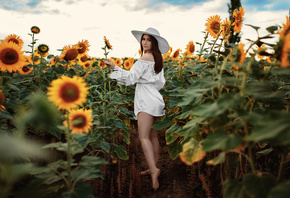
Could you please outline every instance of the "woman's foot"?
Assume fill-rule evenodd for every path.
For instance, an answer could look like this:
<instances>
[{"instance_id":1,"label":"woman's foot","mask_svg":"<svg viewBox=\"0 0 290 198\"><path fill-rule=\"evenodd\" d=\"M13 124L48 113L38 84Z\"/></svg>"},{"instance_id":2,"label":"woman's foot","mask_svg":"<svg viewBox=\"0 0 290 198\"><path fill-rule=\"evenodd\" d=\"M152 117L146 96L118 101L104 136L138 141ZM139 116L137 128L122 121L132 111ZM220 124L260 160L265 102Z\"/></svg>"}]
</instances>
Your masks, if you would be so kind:
<instances>
[{"instance_id":1,"label":"woman's foot","mask_svg":"<svg viewBox=\"0 0 290 198\"><path fill-rule=\"evenodd\" d=\"M152 183L154 191L156 191L159 187L159 183L158 178L160 174L160 169L156 168L156 170L155 171L151 173Z\"/></svg>"},{"instance_id":2,"label":"woman's foot","mask_svg":"<svg viewBox=\"0 0 290 198\"><path fill-rule=\"evenodd\" d=\"M142 175L146 175L150 174L150 173L149 169L146 170L141 172L140 174Z\"/></svg>"}]
</instances>

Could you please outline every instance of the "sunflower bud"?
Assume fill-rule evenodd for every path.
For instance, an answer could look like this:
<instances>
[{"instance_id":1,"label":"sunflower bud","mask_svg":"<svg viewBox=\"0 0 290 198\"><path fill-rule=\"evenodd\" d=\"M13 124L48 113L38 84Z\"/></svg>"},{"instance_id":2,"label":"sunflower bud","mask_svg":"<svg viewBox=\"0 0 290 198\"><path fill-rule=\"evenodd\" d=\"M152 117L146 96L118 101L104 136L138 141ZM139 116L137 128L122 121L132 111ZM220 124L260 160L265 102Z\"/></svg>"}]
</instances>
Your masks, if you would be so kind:
<instances>
[{"instance_id":1,"label":"sunflower bud","mask_svg":"<svg viewBox=\"0 0 290 198\"><path fill-rule=\"evenodd\" d=\"M36 26L32 26L31 28L31 32L35 34L39 34L40 32L40 28Z\"/></svg>"},{"instance_id":2,"label":"sunflower bud","mask_svg":"<svg viewBox=\"0 0 290 198\"><path fill-rule=\"evenodd\" d=\"M49 51L49 47L48 46L44 44L40 44L37 49L38 49L39 52L43 54L48 52Z\"/></svg>"}]
</instances>

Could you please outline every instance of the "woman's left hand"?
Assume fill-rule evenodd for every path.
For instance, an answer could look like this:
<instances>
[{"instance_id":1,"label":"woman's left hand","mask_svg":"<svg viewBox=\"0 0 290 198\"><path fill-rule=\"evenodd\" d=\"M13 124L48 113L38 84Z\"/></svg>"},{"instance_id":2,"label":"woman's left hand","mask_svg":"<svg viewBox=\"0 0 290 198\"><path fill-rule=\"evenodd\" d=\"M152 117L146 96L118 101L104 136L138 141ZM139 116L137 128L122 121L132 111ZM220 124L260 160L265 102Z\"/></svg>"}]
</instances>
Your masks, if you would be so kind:
<instances>
[{"instance_id":1,"label":"woman's left hand","mask_svg":"<svg viewBox=\"0 0 290 198\"><path fill-rule=\"evenodd\" d=\"M104 61L108 66L107 67L111 69L114 69L115 67L115 66L112 60L108 59L104 59Z\"/></svg>"}]
</instances>

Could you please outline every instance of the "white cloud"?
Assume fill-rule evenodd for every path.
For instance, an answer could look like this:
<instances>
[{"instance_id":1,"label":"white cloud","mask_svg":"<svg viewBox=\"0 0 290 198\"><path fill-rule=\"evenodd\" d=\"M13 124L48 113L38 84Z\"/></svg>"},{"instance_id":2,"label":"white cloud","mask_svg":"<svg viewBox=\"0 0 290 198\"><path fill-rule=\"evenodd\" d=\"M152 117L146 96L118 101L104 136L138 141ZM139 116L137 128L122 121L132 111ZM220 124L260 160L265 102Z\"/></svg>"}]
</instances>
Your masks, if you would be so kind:
<instances>
[{"instance_id":1,"label":"white cloud","mask_svg":"<svg viewBox=\"0 0 290 198\"><path fill-rule=\"evenodd\" d=\"M228 16L227 7L228 0L212 0L201 5L197 5L190 9L184 9L174 6L169 6L163 7L155 11L149 8L140 9L148 4L149 0L100 0L96 1L90 0L77 1L67 0L48 0L42 2L40 11L45 11L41 14L33 14L33 11L27 13L10 11L0 9L0 26L6 28L2 28L0 36L4 35L15 34L19 35L24 41L26 51L31 38L26 34L30 32L30 27L34 25L40 26L41 33L35 36L39 39L36 44L47 43L50 47L50 53L57 55L61 53L56 49L60 49L66 45L74 44L83 39L87 39L91 45L89 55L97 57L103 57L103 52L100 48L104 46L103 36L107 36L114 49L110 52L109 56L122 57L129 56L138 57L138 53L139 45L131 33L132 29L144 30L148 27L155 27L168 41L174 50L178 48L185 49L186 45L189 41L199 42L203 41L206 19L211 16L217 14L223 19ZM245 10L245 22L254 25L266 27L272 25L284 23L288 11L262 12ZM242 30L245 37L255 39L255 33L251 28L244 26ZM200 49L197 45L196 50Z\"/></svg>"}]
</instances>

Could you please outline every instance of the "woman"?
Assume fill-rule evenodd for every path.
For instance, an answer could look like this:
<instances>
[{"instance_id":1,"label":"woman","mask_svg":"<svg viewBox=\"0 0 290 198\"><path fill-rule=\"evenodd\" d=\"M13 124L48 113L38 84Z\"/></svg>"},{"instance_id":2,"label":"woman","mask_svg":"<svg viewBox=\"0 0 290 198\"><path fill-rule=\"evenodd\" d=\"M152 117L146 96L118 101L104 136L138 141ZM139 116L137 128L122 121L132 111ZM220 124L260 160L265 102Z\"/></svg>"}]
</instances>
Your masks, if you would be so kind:
<instances>
[{"instance_id":1,"label":"woman","mask_svg":"<svg viewBox=\"0 0 290 198\"><path fill-rule=\"evenodd\" d=\"M137 83L135 91L134 106L134 112L137 119L139 139L149 168L148 170L141 172L142 175L149 174L151 175L153 187L156 191L159 187L158 178L160 174L160 169L157 168L157 163L159 155L159 147L158 134L156 130L151 127L158 119L165 114L165 106L162 95L158 92L163 87L165 83L163 65L163 59L162 54L166 53L169 49L169 44L159 33L155 28L149 28L144 31L139 31L133 30L132 33L140 44L142 53L141 57L132 67L129 72L114 65L114 64L110 59L104 59L109 68L114 70L109 77L112 79L116 79L120 84L131 85Z\"/></svg>"}]
</instances>

